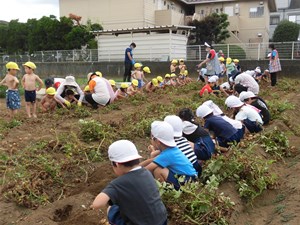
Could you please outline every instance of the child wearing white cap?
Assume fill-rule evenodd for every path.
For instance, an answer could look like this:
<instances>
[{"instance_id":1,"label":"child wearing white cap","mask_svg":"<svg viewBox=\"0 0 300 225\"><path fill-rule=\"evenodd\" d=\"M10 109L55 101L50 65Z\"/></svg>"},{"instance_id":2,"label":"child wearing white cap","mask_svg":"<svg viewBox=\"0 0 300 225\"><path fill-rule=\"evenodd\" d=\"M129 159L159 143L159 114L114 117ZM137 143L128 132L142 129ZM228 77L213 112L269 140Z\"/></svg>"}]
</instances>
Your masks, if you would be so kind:
<instances>
[{"instance_id":1,"label":"child wearing white cap","mask_svg":"<svg viewBox=\"0 0 300 225\"><path fill-rule=\"evenodd\" d=\"M222 118L223 117L213 115L213 110L209 107L208 106L204 104L197 108L196 114L199 118L200 117L205 120L205 124L204 127L210 131L216 138L220 147L229 147L230 143L238 143L242 139L244 132L242 132L242 129L238 130L235 128L229 123Z\"/></svg>"},{"instance_id":2,"label":"child wearing white cap","mask_svg":"<svg viewBox=\"0 0 300 225\"><path fill-rule=\"evenodd\" d=\"M115 142L109 147L108 154L110 160L114 171L118 177L109 183L95 199L91 206L94 209L98 209L107 205L108 204L112 204L108 209L108 219L110 224L121 225L128 224L151 225L157 224L158 225L167 225L167 214L166 209L162 201L155 181L149 171L139 166L139 159L142 158L139 154L134 144L127 140L120 140Z\"/></svg>"},{"instance_id":3,"label":"child wearing white cap","mask_svg":"<svg viewBox=\"0 0 300 225\"><path fill-rule=\"evenodd\" d=\"M258 111L256 110L251 106L247 105L241 101L238 97L234 96L230 96L226 99L225 103L228 107L234 109L235 117L235 119L241 121L246 127L249 131L251 133L256 133L261 131L262 129L263 122L261 117Z\"/></svg>"},{"instance_id":4,"label":"child wearing white cap","mask_svg":"<svg viewBox=\"0 0 300 225\"><path fill-rule=\"evenodd\" d=\"M240 100L248 105L251 105L260 110L260 114L262 118L264 125L266 125L269 123L271 116L266 103L263 99L255 95L253 92L249 91L247 92L241 92L239 96Z\"/></svg>"},{"instance_id":5,"label":"child wearing white cap","mask_svg":"<svg viewBox=\"0 0 300 225\"><path fill-rule=\"evenodd\" d=\"M182 121L183 129L183 135L187 140L191 142L196 155L199 160L207 160L211 158L215 151L215 145L212 140L208 132L201 126L197 124L195 124L194 120L194 116L193 112L189 109L187 108L183 108L185 109L180 110L179 115Z\"/></svg>"},{"instance_id":6,"label":"child wearing white cap","mask_svg":"<svg viewBox=\"0 0 300 225\"><path fill-rule=\"evenodd\" d=\"M210 94L213 94L213 89L212 89L215 85L217 81L215 77L211 77L208 79L208 83L204 86L203 87L200 91L199 93L200 97Z\"/></svg>"},{"instance_id":7,"label":"child wearing white cap","mask_svg":"<svg viewBox=\"0 0 300 225\"><path fill-rule=\"evenodd\" d=\"M155 178L161 182L167 182L174 185L175 190L179 190L180 186L186 182L195 180L197 176L197 173L193 166L186 156L179 150L174 139L174 132L172 126L166 122L158 121L154 121L151 125L151 143L154 148L161 151L155 158L151 158L141 163L142 166L149 170L153 174ZM183 175L185 178L183 183L179 182L177 178Z\"/></svg>"},{"instance_id":8,"label":"child wearing white cap","mask_svg":"<svg viewBox=\"0 0 300 225\"><path fill-rule=\"evenodd\" d=\"M192 164L195 169L198 173L198 176L200 176L202 171L202 168L200 163L198 162L197 157L192 147L189 142L186 138L182 136L183 134L183 125L182 121L178 116L174 115L169 115L171 116L166 116L164 119L164 121L168 123L173 127L174 133L174 139L177 145L177 146L184 154L189 160Z\"/></svg>"}]
</instances>

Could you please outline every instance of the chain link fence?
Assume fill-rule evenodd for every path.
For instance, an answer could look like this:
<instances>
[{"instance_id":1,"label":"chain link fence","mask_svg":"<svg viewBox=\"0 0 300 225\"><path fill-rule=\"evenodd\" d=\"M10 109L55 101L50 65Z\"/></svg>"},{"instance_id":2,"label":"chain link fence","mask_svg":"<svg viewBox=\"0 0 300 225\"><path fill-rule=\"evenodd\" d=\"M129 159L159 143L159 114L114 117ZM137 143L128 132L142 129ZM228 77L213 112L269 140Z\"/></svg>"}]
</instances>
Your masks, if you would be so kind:
<instances>
[{"instance_id":1,"label":"chain link fence","mask_svg":"<svg viewBox=\"0 0 300 225\"><path fill-rule=\"evenodd\" d=\"M28 61L47 63L62 62L87 62L124 61L124 52L117 53L113 54L109 51L99 51L96 49L82 49L80 50L67 50L45 51L38 51L31 54L16 54L12 55L0 54L0 62L5 63L9 61L13 61L18 63L22 63ZM182 46L172 46L170 49L170 55L160 52L163 50L155 48L145 49L141 52L136 48L135 57L137 60L152 61L168 61L180 55L180 57L191 61L195 60L196 61L204 60L206 56L205 46L195 45L187 45L186 51L182 51ZM270 43L237 43L235 44L222 44L214 45L214 48L218 53L221 49L226 58L227 57L236 58L242 60L259 60L268 59L268 54L270 51L268 47ZM300 42L285 42L283 43L274 43L275 46L279 53L280 60L293 60L300 59ZM186 55L182 53L186 52Z\"/></svg>"}]
</instances>

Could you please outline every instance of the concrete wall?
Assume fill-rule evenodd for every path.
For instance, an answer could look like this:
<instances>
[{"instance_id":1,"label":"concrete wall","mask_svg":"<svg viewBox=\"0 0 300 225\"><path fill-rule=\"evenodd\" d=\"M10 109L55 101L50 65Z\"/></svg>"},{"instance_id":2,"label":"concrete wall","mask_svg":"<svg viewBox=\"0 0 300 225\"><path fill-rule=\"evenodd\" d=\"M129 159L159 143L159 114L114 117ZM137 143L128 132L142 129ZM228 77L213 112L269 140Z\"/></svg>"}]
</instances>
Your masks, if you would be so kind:
<instances>
[{"instance_id":1,"label":"concrete wall","mask_svg":"<svg viewBox=\"0 0 300 225\"><path fill-rule=\"evenodd\" d=\"M87 73L94 71L101 71L105 77L109 78L114 76L114 78L118 77L122 78L124 71L124 62L107 62L91 63L87 63L81 62L83 63L36 63L37 67L36 73L43 78L50 76L57 77L63 77L69 74L72 74L78 77L86 78ZM281 60L283 71L281 72L281 76L294 77L300 78L300 60ZM164 75L169 72L169 62L143 62L144 65L150 67L153 76ZM256 61L245 60L240 62L240 64L243 70L252 69L256 68L256 66L261 66L261 68L267 68L268 60ZM196 65L200 62L194 61L190 61L186 62L187 67L188 65L189 72L191 76L197 76ZM1 75L5 74L5 64L0 64L0 71L2 71ZM24 74L23 68L20 74Z\"/></svg>"}]
</instances>

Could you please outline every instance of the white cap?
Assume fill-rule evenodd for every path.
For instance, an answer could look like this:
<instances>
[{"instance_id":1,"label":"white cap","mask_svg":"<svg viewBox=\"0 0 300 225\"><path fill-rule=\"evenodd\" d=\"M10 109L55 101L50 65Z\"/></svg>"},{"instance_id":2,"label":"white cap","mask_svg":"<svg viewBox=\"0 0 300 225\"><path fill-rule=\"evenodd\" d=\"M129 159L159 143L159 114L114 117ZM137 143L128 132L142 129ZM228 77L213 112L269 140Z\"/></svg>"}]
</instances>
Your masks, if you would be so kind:
<instances>
[{"instance_id":1,"label":"white cap","mask_svg":"<svg viewBox=\"0 0 300 225\"><path fill-rule=\"evenodd\" d=\"M198 127L198 126L188 121L184 121L182 122L183 126L183 133L187 135L189 135L193 133Z\"/></svg>"},{"instance_id":2,"label":"white cap","mask_svg":"<svg viewBox=\"0 0 300 225\"><path fill-rule=\"evenodd\" d=\"M204 101L203 105L207 105L209 108L213 110L213 114L217 116L221 115L222 113L223 115L223 111L219 108L220 107L216 105L212 100L209 100L205 102Z\"/></svg>"},{"instance_id":3,"label":"white cap","mask_svg":"<svg viewBox=\"0 0 300 225\"><path fill-rule=\"evenodd\" d=\"M247 70L245 73L251 76L253 76L255 73L255 71L251 70Z\"/></svg>"},{"instance_id":4,"label":"white cap","mask_svg":"<svg viewBox=\"0 0 300 225\"><path fill-rule=\"evenodd\" d=\"M131 142L127 140L119 140L110 145L108 151L109 160L113 162L122 163L128 162L133 160L142 158L138 153L138 152L135 145Z\"/></svg>"},{"instance_id":5,"label":"white cap","mask_svg":"<svg viewBox=\"0 0 300 225\"><path fill-rule=\"evenodd\" d=\"M233 108L240 107L245 104L242 102L241 101L239 98L233 95L232 95L230 96L226 99L225 104L228 106L226 107Z\"/></svg>"},{"instance_id":6,"label":"white cap","mask_svg":"<svg viewBox=\"0 0 300 225\"><path fill-rule=\"evenodd\" d=\"M211 46L206 42L203 44L207 47L211 48Z\"/></svg>"},{"instance_id":7,"label":"white cap","mask_svg":"<svg viewBox=\"0 0 300 225\"><path fill-rule=\"evenodd\" d=\"M260 73L261 73L261 69L257 67L255 70L255 72Z\"/></svg>"},{"instance_id":8,"label":"white cap","mask_svg":"<svg viewBox=\"0 0 300 225\"><path fill-rule=\"evenodd\" d=\"M166 122L172 126L173 128L174 133L174 137L181 137L182 135L183 126L182 121L179 116L173 115L169 115L171 116L167 116L164 118L164 122Z\"/></svg>"},{"instance_id":9,"label":"white cap","mask_svg":"<svg viewBox=\"0 0 300 225\"><path fill-rule=\"evenodd\" d=\"M239 96L239 98L243 103L245 99L247 99L255 97L255 94L253 92L249 91L245 92L247 91L242 91Z\"/></svg>"},{"instance_id":10,"label":"white cap","mask_svg":"<svg viewBox=\"0 0 300 225\"><path fill-rule=\"evenodd\" d=\"M233 77L230 77L229 80L229 82L233 83L234 82Z\"/></svg>"},{"instance_id":11,"label":"white cap","mask_svg":"<svg viewBox=\"0 0 300 225\"><path fill-rule=\"evenodd\" d=\"M77 87L78 85L75 80L74 76L66 76L65 81L62 85L67 85Z\"/></svg>"},{"instance_id":12,"label":"white cap","mask_svg":"<svg viewBox=\"0 0 300 225\"><path fill-rule=\"evenodd\" d=\"M213 110L209 107L206 105L202 105L198 107L196 111L197 118L198 117L199 117L203 118L212 113L213 113Z\"/></svg>"},{"instance_id":13,"label":"white cap","mask_svg":"<svg viewBox=\"0 0 300 225\"><path fill-rule=\"evenodd\" d=\"M210 78L215 78L217 82L219 79L220 78L216 75L214 75Z\"/></svg>"},{"instance_id":14,"label":"white cap","mask_svg":"<svg viewBox=\"0 0 300 225\"><path fill-rule=\"evenodd\" d=\"M265 72L269 72L269 70L267 69L265 69Z\"/></svg>"},{"instance_id":15,"label":"white cap","mask_svg":"<svg viewBox=\"0 0 300 225\"><path fill-rule=\"evenodd\" d=\"M151 132L152 136L159 140L162 143L169 147L175 147L176 145L174 138L174 132L173 128L169 123L161 121L154 121L151 125Z\"/></svg>"},{"instance_id":16,"label":"white cap","mask_svg":"<svg viewBox=\"0 0 300 225\"><path fill-rule=\"evenodd\" d=\"M216 77L210 77L208 80L209 83L213 83L218 81L214 78Z\"/></svg>"}]
</instances>

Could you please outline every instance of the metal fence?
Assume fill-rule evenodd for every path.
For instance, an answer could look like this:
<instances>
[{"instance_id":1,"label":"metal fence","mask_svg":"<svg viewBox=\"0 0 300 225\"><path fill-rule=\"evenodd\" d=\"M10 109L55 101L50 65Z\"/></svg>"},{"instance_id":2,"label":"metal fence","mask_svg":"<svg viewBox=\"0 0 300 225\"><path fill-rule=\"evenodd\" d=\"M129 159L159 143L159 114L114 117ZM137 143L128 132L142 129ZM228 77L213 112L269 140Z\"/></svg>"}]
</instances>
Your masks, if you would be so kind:
<instances>
[{"instance_id":1,"label":"metal fence","mask_svg":"<svg viewBox=\"0 0 300 225\"><path fill-rule=\"evenodd\" d=\"M5 63L9 61L13 61L22 63L27 61L52 63L55 62L87 62L110 61L124 61L124 53L121 52L114 55L110 54L102 54L98 55L98 49L82 49L80 50L68 50L46 51L38 51L31 54L22 54L6 55L4 54L0 55L0 62ZM234 44L222 44L214 45L214 49L218 52L222 50L225 57L237 58L241 60L260 60L267 59L270 51L268 47L270 43L238 43ZM170 54L161 53L161 56L158 51L153 55L153 49L148 49L148 53L143 50L143 54L139 54L139 50L135 49L135 57L137 60L152 61L168 61L180 55L180 58L185 58L186 60L197 61L205 59L206 55L205 46L195 45L188 45L185 51L182 51L181 46L173 46L170 49ZM282 43L274 43L275 46L279 53L280 59L299 60L300 58L300 42L286 42ZM186 52L186 55L182 53Z\"/></svg>"}]
</instances>

